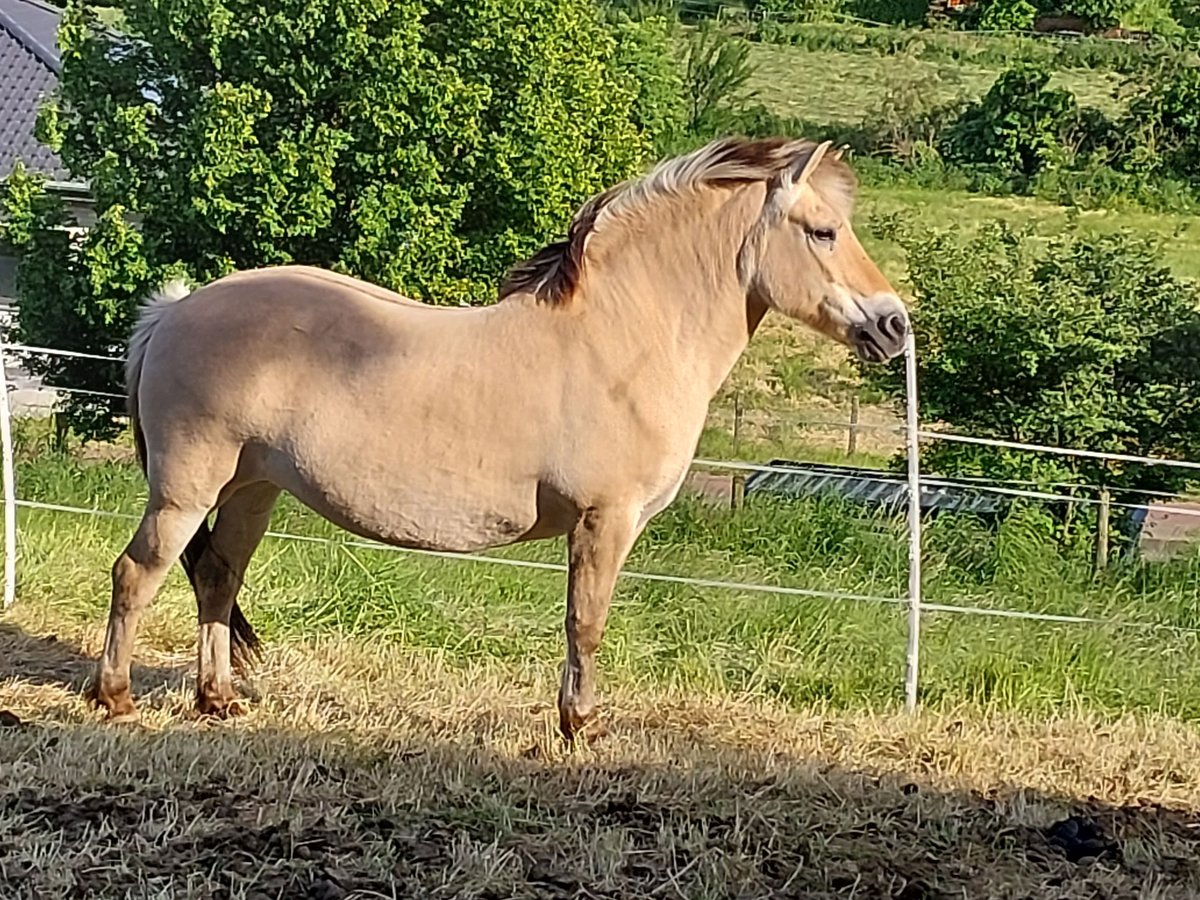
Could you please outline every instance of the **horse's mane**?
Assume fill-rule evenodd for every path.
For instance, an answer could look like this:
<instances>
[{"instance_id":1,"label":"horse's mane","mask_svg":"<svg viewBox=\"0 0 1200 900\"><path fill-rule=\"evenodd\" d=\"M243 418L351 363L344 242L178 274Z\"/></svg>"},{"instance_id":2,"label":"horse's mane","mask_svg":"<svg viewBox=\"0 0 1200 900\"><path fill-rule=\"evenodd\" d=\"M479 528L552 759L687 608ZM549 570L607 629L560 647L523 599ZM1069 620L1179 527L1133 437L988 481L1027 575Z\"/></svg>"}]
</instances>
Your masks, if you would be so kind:
<instances>
[{"instance_id":1,"label":"horse's mane","mask_svg":"<svg viewBox=\"0 0 1200 900\"><path fill-rule=\"evenodd\" d=\"M677 195L700 187L728 187L769 180L815 150L815 142L779 138L751 139L732 137L719 139L693 152L664 161L644 177L616 185L592 197L580 208L569 225L566 237L547 246L509 271L499 291L499 300L518 294L532 294L538 301L555 306L566 305L573 296L581 278L587 241L600 227L641 211L661 197ZM849 214L855 191L855 179L848 165L833 154L826 154L811 180L827 201Z\"/></svg>"}]
</instances>

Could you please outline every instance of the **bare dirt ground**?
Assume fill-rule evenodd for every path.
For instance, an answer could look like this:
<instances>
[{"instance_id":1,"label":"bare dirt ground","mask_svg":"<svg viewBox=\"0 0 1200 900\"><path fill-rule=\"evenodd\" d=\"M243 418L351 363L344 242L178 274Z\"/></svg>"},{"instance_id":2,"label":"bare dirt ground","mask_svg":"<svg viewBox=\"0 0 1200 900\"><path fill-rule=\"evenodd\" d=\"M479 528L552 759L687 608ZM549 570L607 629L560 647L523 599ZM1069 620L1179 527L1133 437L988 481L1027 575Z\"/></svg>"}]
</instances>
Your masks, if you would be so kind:
<instances>
[{"instance_id":1,"label":"bare dirt ground","mask_svg":"<svg viewBox=\"0 0 1200 900\"><path fill-rule=\"evenodd\" d=\"M51 637L19 612L0 620L0 863L0 896L6 898L269 898L425 897L634 898L775 897L842 898L1156 898L1200 896L1200 728L1166 719L1102 721L1068 711L1052 722L981 714L902 716L789 710L762 700L679 694L655 685L623 685L605 690L608 736L568 754L554 732L554 672L539 664L454 663L390 646L331 640L273 646L251 685L257 698L249 715L230 723L198 722L189 716L189 653L147 652L134 676L144 715L140 727L103 727L79 699L100 632Z\"/></svg>"}]
</instances>

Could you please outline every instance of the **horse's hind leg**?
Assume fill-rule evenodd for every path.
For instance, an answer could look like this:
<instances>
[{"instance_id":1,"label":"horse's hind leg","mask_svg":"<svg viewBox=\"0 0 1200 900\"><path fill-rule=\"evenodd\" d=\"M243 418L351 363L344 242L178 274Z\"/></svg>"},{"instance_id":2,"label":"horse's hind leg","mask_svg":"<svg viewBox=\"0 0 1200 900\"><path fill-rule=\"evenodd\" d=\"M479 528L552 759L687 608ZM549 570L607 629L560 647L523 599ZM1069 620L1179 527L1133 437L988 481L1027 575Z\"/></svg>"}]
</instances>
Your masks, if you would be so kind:
<instances>
[{"instance_id":1,"label":"horse's hind leg","mask_svg":"<svg viewBox=\"0 0 1200 900\"><path fill-rule=\"evenodd\" d=\"M240 488L219 509L209 542L196 562L193 574L193 585L197 595L199 630L196 708L201 714L223 716L241 711L232 680L230 616L250 560L267 530L271 514L280 492L273 484L260 482Z\"/></svg>"},{"instance_id":2,"label":"horse's hind leg","mask_svg":"<svg viewBox=\"0 0 1200 900\"><path fill-rule=\"evenodd\" d=\"M171 504L153 496L150 504L133 538L112 567L112 598L105 642L95 678L88 690L89 697L97 705L107 710L110 719L118 721L134 719L136 714L130 691L130 672L133 648L138 622L168 573L207 514L208 507L200 505L182 506Z\"/></svg>"}]
</instances>

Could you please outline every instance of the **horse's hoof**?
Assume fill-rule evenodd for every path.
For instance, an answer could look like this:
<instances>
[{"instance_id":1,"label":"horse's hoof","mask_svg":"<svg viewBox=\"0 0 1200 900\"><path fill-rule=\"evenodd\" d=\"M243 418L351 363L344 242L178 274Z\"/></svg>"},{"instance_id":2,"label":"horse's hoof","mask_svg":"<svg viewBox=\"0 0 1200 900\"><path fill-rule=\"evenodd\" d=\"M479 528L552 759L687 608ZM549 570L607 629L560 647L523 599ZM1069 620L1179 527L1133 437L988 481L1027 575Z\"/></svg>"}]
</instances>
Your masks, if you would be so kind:
<instances>
[{"instance_id":1,"label":"horse's hoof","mask_svg":"<svg viewBox=\"0 0 1200 900\"><path fill-rule=\"evenodd\" d=\"M596 711L592 710L585 715L580 715L571 711L560 711L560 733L565 743L570 746L574 746L580 741L590 745L605 737L609 734L609 730L601 721Z\"/></svg>"},{"instance_id":2,"label":"horse's hoof","mask_svg":"<svg viewBox=\"0 0 1200 900\"><path fill-rule=\"evenodd\" d=\"M197 715L202 718L210 718L221 720L242 716L249 712L249 703L242 698L235 696L202 696L197 697L195 709Z\"/></svg>"},{"instance_id":3,"label":"horse's hoof","mask_svg":"<svg viewBox=\"0 0 1200 900\"><path fill-rule=\"evenodd\" d=\"M93 681L88 683L83 692L83 697L86 703L93 708L103 710L105 714L104 721L111 724L124 724L138 722L141 718L128 692L115 695L102 693L99 681Z\"/></svg>"}]
</instances>

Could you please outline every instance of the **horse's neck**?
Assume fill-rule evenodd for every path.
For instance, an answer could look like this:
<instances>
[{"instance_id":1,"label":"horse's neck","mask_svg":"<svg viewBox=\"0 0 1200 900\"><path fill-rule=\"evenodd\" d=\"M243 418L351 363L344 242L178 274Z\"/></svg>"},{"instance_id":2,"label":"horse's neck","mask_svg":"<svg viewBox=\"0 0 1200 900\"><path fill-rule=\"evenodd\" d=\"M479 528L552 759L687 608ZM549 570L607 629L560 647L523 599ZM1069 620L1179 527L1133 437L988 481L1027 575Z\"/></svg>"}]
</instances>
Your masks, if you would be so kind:
<instances>
[{"instance_id":1,"label":"horse's neck","mask_svg":"<svg viewBox=\"0 0 1200 900\"><path fill-rule=\"evenodd\" d=\"M602 250L603 265L595 267L584 297L578 298L599 327L619 334L632 351L652 341L656 357L710 401L742 354L765 313L765 306L748 299L738 277L736 260L754 208L746 198L735 198L705 210L681 211L673 218L670 210Z\"/></svg>"}]
</instances>

